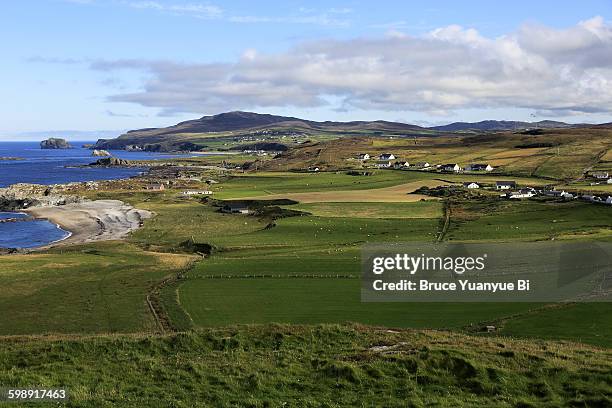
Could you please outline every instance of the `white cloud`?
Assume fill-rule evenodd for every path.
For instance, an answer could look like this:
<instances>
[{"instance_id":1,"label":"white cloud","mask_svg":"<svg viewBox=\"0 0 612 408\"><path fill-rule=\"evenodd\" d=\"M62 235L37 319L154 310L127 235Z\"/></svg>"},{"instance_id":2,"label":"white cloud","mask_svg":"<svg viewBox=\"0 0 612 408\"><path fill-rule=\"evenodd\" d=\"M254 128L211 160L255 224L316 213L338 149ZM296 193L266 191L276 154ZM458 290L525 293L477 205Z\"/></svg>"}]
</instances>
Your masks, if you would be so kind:
<instances>
[{"instance_id":1,"label":"white cloud","mask_svg":"<svg viewBox=\"0 0 612 408\"><path fill-rule=\"evenodd\" d=\"M234 23L266 23L289 24L305 24L340 27L346 27L350 25L350 20L334 18L327 13L323 13L321 14L314 14L291 16L262 16L258 15L230 16L225 19L228 21Z\"/></svg>"},{"instance_id":2,"label":"white cloud","mask_svg":"<svg viewBox=\"0 0 612 408\"><path fill-rule=\"evenodd\" d=\"M302 7L298 9L296 14L292 15L236 15L228 13L221 7L210 3L179 3L166 1L146 0L120 0L110 1L98 0L96 4L104 4L143 10L147 10L176 15L207 19L217 19L225 22L238 23L304 24L339 27L346 27L350 25L350 21L345 17L353 12L351 8L331 8L321 12L316 10ZM85 5L95 4L94 0L62 0L71 3Z\"/></svg>"},{"instance_id":3,"label":"white cloud","mask_svg":"<svg viewBox=\"0 0 612 408\"><path fill-rule=\"evenodd\" d=\"M223 14L223 10L219 7L215 5L197 3L175 4L166 4L155 1L133 1L126 4L130 7L140 9L146 9L192 15L199 17L212 18L218 18Z\"/></svg>"},{"instance_id":4,"label":"white cloud","mask_svg":"<svg viewBox=\"0 0 612 408\"><path fill-rule=\"evenodd\" d=\"M94 63L91 67L110 71L128 68L148 71L151 77L139 92L114 95L112 101L129 102L163 109L167 112L185 112L208 113L226 110L268 107L313 107L328 104L329 95L341 100L340 107L346 109L372 109L392 111L415 111L446 115L453 110L475 108L525 108L551 114L612 113L612 27L601 18L597 17L564 30L526 24L515 32L496 38L486 38L476 31L458 26L443 27L417 37L396 33L382 38L343 40L322 40L301 44L286 52L266 55L249 49L234 63L212 64L183 64L167 61L115 61Z\"/></svg>"}]
</instances>

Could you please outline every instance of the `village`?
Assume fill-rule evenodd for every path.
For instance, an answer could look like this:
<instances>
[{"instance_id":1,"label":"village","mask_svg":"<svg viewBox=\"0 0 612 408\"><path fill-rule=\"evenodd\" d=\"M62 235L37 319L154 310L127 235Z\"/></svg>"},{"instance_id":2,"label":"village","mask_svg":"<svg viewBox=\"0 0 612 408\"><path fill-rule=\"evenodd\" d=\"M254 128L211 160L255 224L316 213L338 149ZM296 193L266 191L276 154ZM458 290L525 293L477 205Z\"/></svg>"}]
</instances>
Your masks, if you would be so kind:
<instances>
[{"instance_id":1,"label":"village","mask_svg":"<svg viewBox=\"0 0 612 408\"><path fill-rule=\"evenodd\" d=\"M578 199L596 204L612 205L612 196L606 195L585 194L575 191L557 190L553 185L542 188L537 188L529 186L519 186L516 181L508 180L501 180L491 184L474 181L463 182L462 187L469 190L484 189L502 192L498 197L509 199L523 199L539 196L569 200ZM487 163L472 163L462 166L457 163L436 164L425 161L412 163L399 159L394 153L382 153L377 156L366 153L360 153L355 158L364 164L364 167L370 168L404 170L460 174L472 174L476 176L493 172L496 168ZM587 172L585 177L589 182L590 186L605 184L612 184L612 178L608 172L602 171ZM319 171L318 167L311 170Z\"/></svg>"}]
</instances>

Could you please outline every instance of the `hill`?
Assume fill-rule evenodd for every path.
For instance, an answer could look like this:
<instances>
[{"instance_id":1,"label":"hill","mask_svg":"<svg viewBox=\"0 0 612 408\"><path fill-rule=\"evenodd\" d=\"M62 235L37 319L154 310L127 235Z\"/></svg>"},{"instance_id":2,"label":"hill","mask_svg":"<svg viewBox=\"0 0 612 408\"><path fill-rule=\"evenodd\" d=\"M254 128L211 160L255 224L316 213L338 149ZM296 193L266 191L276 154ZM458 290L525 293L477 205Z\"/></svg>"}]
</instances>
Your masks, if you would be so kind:
<instances>
[{"instance_id":1,"label":"hill","mask_svg":"<svg viewBox=\"0 0 612 408\"><path fill-rule=\"evenodd\" d=\"M266 326L240 326L221 329L208 329L164 336L146 335L98 336L85 337L7 338L0 340L0 380L5 387L20 386L27 384L60 385L69 391L70 406L89 407L113 406L130 407L196 407L359 406L414 407L431 406L602 407L611 405L609 384L612 361L609 351L578 344L463 335L440 331L392 330L352 325L287 326L270 325Z\"/></svg>"},{"instance_id":2,"label":"hill","mask_svg":"<svg viewBox=\"0 0 612 408\"><path fill-rule=\"evenodd\" d=\"M312 135L346 133L395 133L427 132L424 128L415 125L384 121L320 122L290 117L235 111L182 122L165 128L149 128L129 131L115 139L100 139L93 148L100 149L139 149L153 151L186 150L200 150L206 143L218 138L261 137L269 137L279 135Z\"/></svg>"},{"instance_id":3,"label":"hill","mask_svg":"<svg viewBox=\"0 0 612 408\"><path fill-rule=\"evenodd\" d=\"M350 137L414 137L475 135L481 137L491 132L540 131L558 129L607 128L609 124L596 125L576 124L554 121L527 122L488 120L477 122L457 122L442 126L426 127L403 123L379 120L375 121L355 121L345 122L325 121L321 122L292 117L237 111L233 111L182 122L172 126L161 128L148 128L129 131L114 139L101 139L91 148L98 149L129 149L154 151L242 150L259 150L249 144L255 142L276 142L296 146L306 141L317 141Z\"/></svg>"},{"instance_id":4,"label":"hill","mask_svg":"<svg viewBox=\"0 0 612 408\"><path fill-rule=\"evenodd\" d=\"M510 121L486 120L485 121L475 122L455 122L447 125L430 127L430 129L442 131L449 131L453 132L458 131L496 131L519 130L539 128L539 129L562 128L567 128L576 127L582 125L574 125L563 122L553 121L526 122L518 121Z\"/></svg>"}]
</instances>

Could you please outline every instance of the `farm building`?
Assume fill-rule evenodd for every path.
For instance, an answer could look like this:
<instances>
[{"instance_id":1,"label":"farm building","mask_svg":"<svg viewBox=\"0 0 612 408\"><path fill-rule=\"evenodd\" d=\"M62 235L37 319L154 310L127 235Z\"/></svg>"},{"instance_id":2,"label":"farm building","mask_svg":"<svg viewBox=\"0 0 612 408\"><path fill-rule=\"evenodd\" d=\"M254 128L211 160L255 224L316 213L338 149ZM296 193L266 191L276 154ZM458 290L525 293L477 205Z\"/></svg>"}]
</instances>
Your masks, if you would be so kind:
<instances>
[{"instance_id":1,"label":"farm building","mask_svg":"<svg viewBox=\"0 0 612 408\"><path fill-rule=\"evenodd\" d=\"M450 163L452 164L445 164L441 166L441 169L444 171L460 172L462 169L459 165L455 163Z\"/></svg>"},{"instance_id":2,"label":"farm building","mask_svg":"<svg viewBox=\"0 0 612 408\"><path fill-rule=\"evenodd\" d=\"M465 167L466 172L467 171L492 171L494 168L489 164L470 164Z\"/></svg>"},{"instance_id":3,"label":"farm building","mask_svg":"<svg viewBox=\"0 0 612 408\"><path fill-rule=\"evenodd\" d=\"M396 158L396 156L390 153L384 153L379 156L379 160L384 161L391 160L395 160Z\"/></svg>"},{"instance_id":4,"label":"farm building","mask_svg":"<svg viewBox=\"0 0 612 408\"><path fill-rule=\"evenodd\" d=\"M368 160L372 157L367 153L362 153L357 156L358 161L359 160Z\"/></svg>"},{"instance_id":5,"label":"farm building","mask_svg":"<svg viewBox=\"0 0 612 408\"><path fill-rule=\"evenodd\" d=\"M147 185L146 184L145 189L148 190L161 191L165 190L165 188L164 184L160 183L152 183Z\"/></svg>"},{"instance_id":6,"label":"farm building","mask_svg":"<svg viewBox=\"0 0 612 408\"><path fill-rule=\"evenodd\" d=\"M542 195L552 197L557 197L561 198L570 199L574 198L574 195L563 190L546 190L541 192Z\"/></svg>"},{"instance_id":7,"label":"farm building","mask_svg":"<svg viewBox=\"0 0 612 408\"><path fill-rule=\"evenodd\" d=\"M507 190L512 188L516 188L516 182L514 181L497 181L496 184L496 189L501 190Z\"/></svg>"},{"instance_id":8,"label":"farm building","mask_svg":"<svg viewBox=\"0 0 612 408\"><path fill-rule=\"evenodd\" d=\"M597 203L601 203L604 201L601 197L592 195L582 195L580 198L585 201L587 201Z\"/></svg>"},{"instance_id":9,"label":"farm building","mask_svg":"<svg viewBox=\"0 0 612 408\"><path fill-rule=\"evenodd\" d=\"M415 164L415 167L420 168L427 168L431 167L431 164L427 162L419 162Z\"/></svg>"},{"instance_id":10,"label":"farm building","mask_svg":"<svg viewBox=\"0 0 612 408\"><path fill-rule=\"evenodd\" d=\"M463 185L465 188L472 189L476 189L480 188L480 185L478 183L474 182L464 182Z\"/></svg>"},{"instance_id":11,"label":"farm building","mask_svg":"<svg viewBox=\"0 0 612 408\"><path fill-rule=\"evenodd\" d=\"M384 162L380 162L376 165L380 168L389 168L393 165L392 164L390 161L386 161Z\"/></svg>"},{"instance_id":12,"label":"farm building","mask_svg":"<svg viewBox=\"0 0 612 408\"><path fill-rule=\"evenodd\" d=\"M410 166L409 162L400 161L396 161L393 166L395 167L393 168L406 168L410 167Z\"/></svg>"},{"instance_id":13,"label":"farm building","mask_svg":"<svg viewBox=\"0 0 612 408\"><path fill-rule=\"evenodd\" d=\"M524 188L515 192L509 193L508 197L512 199L529 198L535 196L536 194L535 190L532 188Z\"/></svg>"},{"instance_id":14,"label":"farm building","mask_svg":"<svg viewBox=\"0 0 612 408\"><path fill-rule=\"evenodd\" d=\"M238 201L234 201L236 202L229 202L222 207L221 210L222 212L232 214L249 214L251 211L246 203Z\"/></svg>"},{"instance_id":15,"label":"farm building","mask_svg":"<svg viewBox=\"0 0 612 408\"><path fill-rule=\"evenodd\" d=\"M310 172L319 172L320 170L320 168L315 166L316 167L309 167L308 170Z\"/></svg>"},{"instance_id":16,"label":"farm building","mask_svg":"<svg viewBox=\"0 0 612 408\"><path fill-rule=\"evenodd\" d=\"M609 177L609 173L607 172L594 172L590 174L593 178L600 179L608 179Z\"/></svg>"},{"instance_id":17,"label":"farm building","mask_svg":"<svg viewBox=\"0 0 612 408\"><path fill-rule=\"evenodd\" d=\"M212 193L212 191L206 190L189 190L187 191L183 191L182 194L186 196L203 195L211 195Z\"/></svg>"}]
</instances>

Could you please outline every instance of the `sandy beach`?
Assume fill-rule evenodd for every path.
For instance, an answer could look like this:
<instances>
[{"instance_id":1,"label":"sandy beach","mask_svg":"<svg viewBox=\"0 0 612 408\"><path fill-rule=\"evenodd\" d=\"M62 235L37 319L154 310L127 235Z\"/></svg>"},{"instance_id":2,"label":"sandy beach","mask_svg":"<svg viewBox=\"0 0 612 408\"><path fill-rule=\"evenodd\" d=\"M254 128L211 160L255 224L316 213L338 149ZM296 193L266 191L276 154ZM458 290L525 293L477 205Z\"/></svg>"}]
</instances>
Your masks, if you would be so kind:
<instances>
[{"instance_id":1,"label":"sandy beach","mask_svg":"<svg viewBox=\"0 0 612 408\"><path fill-rule=\"evenodd\" d=\"M71 233L67 239L40 248L47 248L53 246L105 240L112 240L124 238L129 232L138 228L142 225L142 221L152 215L149 211L137 209L119 200L96 200L59 206L41 207L33 207L22 211L36 218L44 218L58 225L63 229Z\"/></svg>"}]
</instances>

